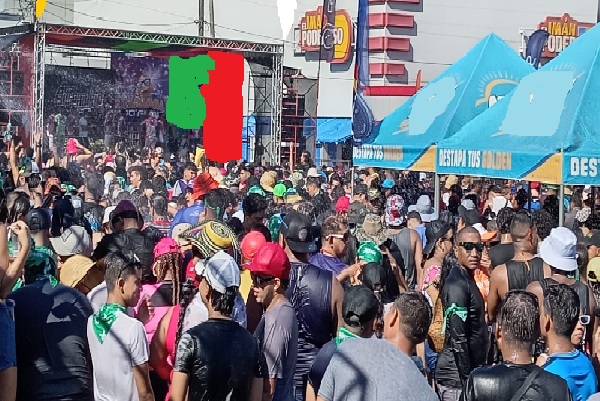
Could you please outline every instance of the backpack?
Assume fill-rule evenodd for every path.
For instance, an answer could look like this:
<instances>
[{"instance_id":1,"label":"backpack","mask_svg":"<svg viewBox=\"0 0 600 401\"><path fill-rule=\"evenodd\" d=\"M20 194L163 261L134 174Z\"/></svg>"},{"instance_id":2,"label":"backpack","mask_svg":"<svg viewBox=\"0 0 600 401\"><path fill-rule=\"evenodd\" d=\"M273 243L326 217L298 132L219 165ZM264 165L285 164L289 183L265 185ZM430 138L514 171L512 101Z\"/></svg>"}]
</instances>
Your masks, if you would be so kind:
<instances>
[{"instance_id":1,"label":"backpack","mask_svg":"<svg viewBox=\"0 0 600 401\"><path fill-rule=\"evenodd\" d=\"M443 348L445 340L445 333L442 333L443 322L444 318L444 312L441 297L438 297L437 301L435 302L432 321L428 331L428 343L431 349L437 353L441 352Z\"/></svg>"}]
</instances>

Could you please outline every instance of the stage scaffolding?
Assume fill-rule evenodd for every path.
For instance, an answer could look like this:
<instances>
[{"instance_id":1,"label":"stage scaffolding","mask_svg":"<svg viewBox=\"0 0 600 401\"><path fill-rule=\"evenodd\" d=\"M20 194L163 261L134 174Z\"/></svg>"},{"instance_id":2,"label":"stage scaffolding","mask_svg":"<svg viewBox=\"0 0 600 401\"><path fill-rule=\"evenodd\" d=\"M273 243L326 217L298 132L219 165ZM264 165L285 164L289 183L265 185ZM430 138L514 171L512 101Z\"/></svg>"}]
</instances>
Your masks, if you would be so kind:
<instances>
[{"instance_id":1,"label":"stage scaffolding","mask_svg":"<svg viewBox=\"0 0 600 401\"><path fill-rule=\"evenodd\" d=\"M281 161L281 126L283 75L283 45L260 43L203 37L175 35L50 24L37 23L29 25L30 32L34 37L34 70L32 124L32 132L44 132L44 91L45 65L48 60L46 54L60 53L68 55L85 53L105 58L115 52L125 52L136 57L167 57L173 55L179 55L183 57L190 57L214 50L241 53L250 65L250 76L254 83L254 110L248 110L248 114L252 114L262 117L264 123L268 122L268 129L257 130L256 136L262 135L259 140L263 142L268 138L267 146L263 146L264 154L255 152L255 156L274 165L279 165ZM6 35L0 29L0 37Z\"/></svg>"}]
</instances>

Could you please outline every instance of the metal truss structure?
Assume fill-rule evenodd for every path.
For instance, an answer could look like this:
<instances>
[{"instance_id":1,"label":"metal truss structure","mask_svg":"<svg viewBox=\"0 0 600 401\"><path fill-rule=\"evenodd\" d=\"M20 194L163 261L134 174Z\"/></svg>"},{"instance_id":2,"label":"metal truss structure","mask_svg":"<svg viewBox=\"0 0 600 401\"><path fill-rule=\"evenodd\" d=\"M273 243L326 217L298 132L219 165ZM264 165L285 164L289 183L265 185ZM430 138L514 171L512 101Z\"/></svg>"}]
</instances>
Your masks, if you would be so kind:
<instances>
[{"instance_id":1,"label":"metal truss structure","mask_svg":"<svg viewBox=\"0 0 600 401\"><path fill-rule=\"evenodd\" d=\"M260 104L262 114L270 117L269 146L265 148L267 155L262 156L273 165L279 165L281 161L281 130L283 75L283 44L267 44L217 38L199 37L141 32L37 23L31 28L35 36L35 77L33 107L33 132L43 132L44 116L44 67L47 53L62 53L69 57L81 51L105 56L111 52L122 51L109 48L108 41L116 41L161 44L166 48L174 45L175 51L183 47L241 53L248 60L253 60L265 66L269 66L263 74L268 74L269 91L266 87L260 99L255 98L254 103L255 115ZM98 39L99 46L89 47L84 43ZM257 72L251 71L251 78ZM82 39L73 41L73 37ZM257 131L256 135L264 134ZM103 45L104 40L107 44Z\"/></svg>"},{"instance_id":2,"label":"metal truss structure","mask_svg":"<svg viewBox=\"0 0 600 401\"><path fill-rule=\"evenodd\" d=\"M46 38L44 29L35 28L34 36L34 83L32 127L32 133L34 134L42 135L44 131L44 100L45 78L45 60Z\"/></svg>"}]
</instances>

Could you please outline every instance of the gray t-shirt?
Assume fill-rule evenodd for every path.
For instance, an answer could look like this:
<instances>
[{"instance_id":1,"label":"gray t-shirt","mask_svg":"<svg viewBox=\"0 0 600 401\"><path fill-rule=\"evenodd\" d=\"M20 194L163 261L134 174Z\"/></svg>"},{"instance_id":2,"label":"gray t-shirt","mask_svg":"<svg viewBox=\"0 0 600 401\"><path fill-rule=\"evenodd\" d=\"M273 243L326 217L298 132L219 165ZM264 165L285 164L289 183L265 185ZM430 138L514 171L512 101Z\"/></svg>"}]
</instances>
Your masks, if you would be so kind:
<instances>
[{"instance_id":1,"label":"gray t-shirt","mask_svg":"<svg viewBox=\"0 0 600 401\"><path fill-rule=\"evenodd\" d=\"M266 363L266 373L269 378L277 379L277 383L273 399L273 401L293 401L294 375L297 360L298 342L298 324L294 308L286 299L265 312L255 332L255 335L259 343L259 348L263 352Z\"/></svg>"},{"instance_id":2,"label":"gray t-shirt","mask_svg":"<svg viewBox=\"0 0 600 401\"><path fill-rule=\"evenodd\" d=\"M327 369L320 386L318 395L326 401L379 401L400 400L423 401L440 401L410 357L403 353L387 341L378 339L348 339L341 344L334 355Z\"/></svg>"}]
</instances>

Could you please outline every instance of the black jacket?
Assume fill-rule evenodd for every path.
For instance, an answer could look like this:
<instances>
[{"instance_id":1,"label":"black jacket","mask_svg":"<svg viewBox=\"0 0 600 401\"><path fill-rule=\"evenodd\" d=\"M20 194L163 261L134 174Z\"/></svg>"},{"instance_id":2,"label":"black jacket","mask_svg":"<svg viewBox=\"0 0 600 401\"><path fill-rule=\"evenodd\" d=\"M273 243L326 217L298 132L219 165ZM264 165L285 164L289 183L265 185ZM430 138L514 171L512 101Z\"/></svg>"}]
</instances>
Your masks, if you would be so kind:
<instances>
[{"instance_id":1,"label":"black jacket","mask_svg":"<svg viewBox=\"0 0 600 401\"><path fill-rule=\"evenodd\" d=\"M522 397L518 400L539 401L571 401L572 397L565 380L533 364L524 365L501 364L494 366L487 366L477 369L471 373L465 386L460 399L462 401L512 401L512 399L528 379L533 371L534 375Z\"/></svg>"},{"instance_id":2,"label":"black jacket","mask_svg":"<svg viewBox=\"0 0 600 401\"><path fill-rule=\"evenodd\" d=\"M489 334L485 318L485 307L483 298L474 280L465 269L459 266L454 266L443 284L440 295L445 312L450 308L466 308L466 316L461 313L453 313L448 316L446 326L444 347L438 358L436 373L436 379L439 384L454 388L462 388L470 373L476 368L485 364L487 355Z\"/></svg>"}]
</instances>

